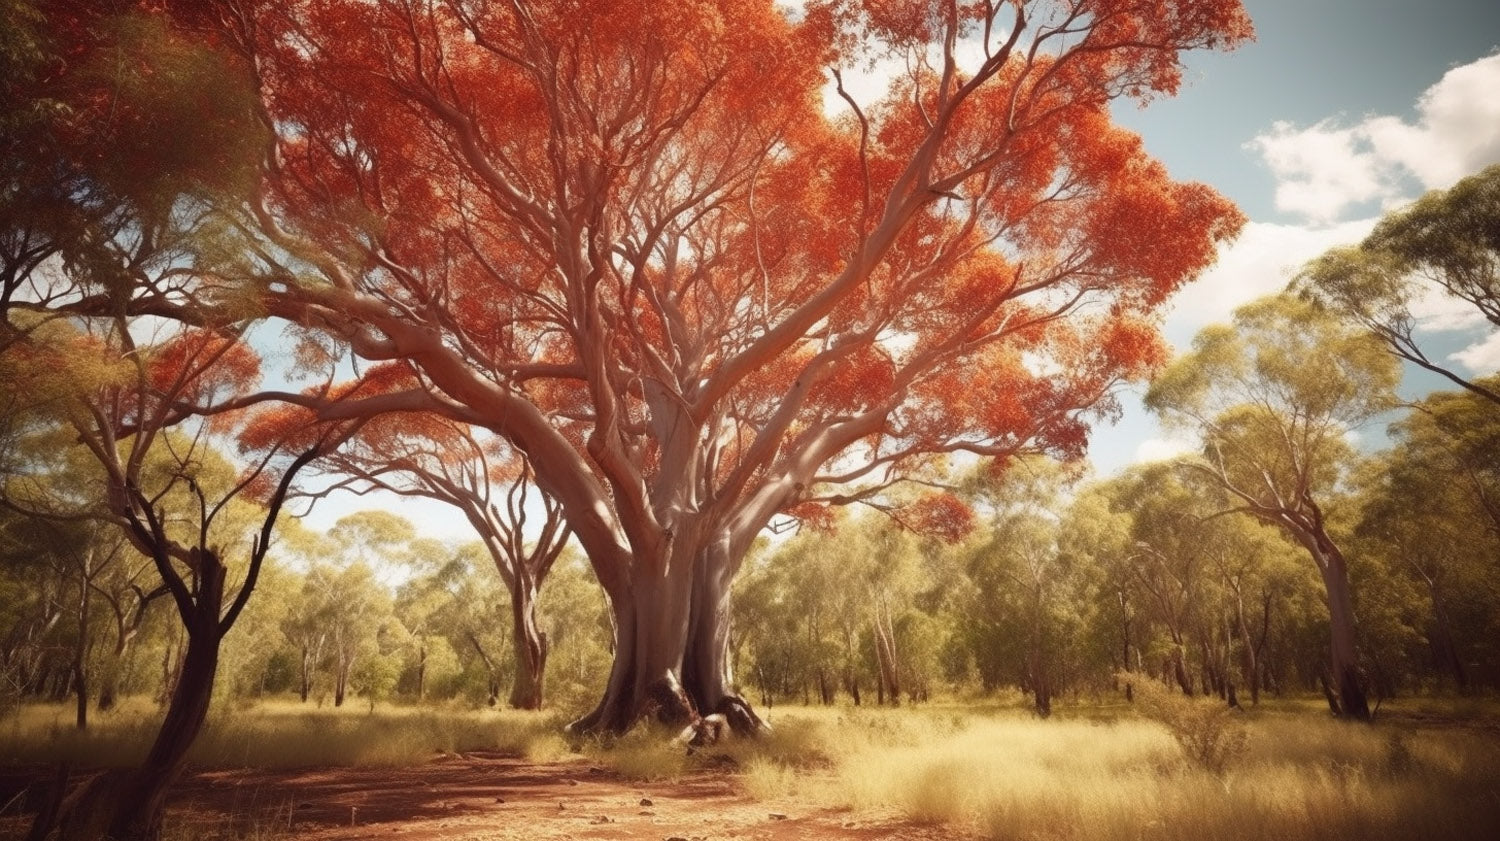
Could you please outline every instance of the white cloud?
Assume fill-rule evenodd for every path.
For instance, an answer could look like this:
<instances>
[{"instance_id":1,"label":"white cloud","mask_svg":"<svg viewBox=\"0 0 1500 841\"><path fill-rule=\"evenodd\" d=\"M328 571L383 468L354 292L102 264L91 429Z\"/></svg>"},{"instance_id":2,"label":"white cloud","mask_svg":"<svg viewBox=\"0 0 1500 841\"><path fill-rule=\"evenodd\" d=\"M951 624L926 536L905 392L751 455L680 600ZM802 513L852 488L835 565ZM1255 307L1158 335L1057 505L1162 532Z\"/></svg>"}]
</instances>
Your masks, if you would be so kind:
<instances>
[{"instance_id":1,"label":"white cloud","mask_svg":"<svg viewBox=\"0 0 1500 841\"><path fill-rule=\"evenodd\" d=\"M1196 450L1199 444L1194 440L1185 438L1165 437L1153 437L1145 440L1138 444L1135 451L1135 463L1146 463L1169 460Z\"/></svg>"},{"instance_id":2,"label":"white cloud","mask_svg":"<svg viewBox=\"0 0 1500 841\"><path fill-rule=\"evenodd\" d=\"M1250 221L1235 242L1221 249L1219 261L1198 280L1190 284L1172 300L1166 331L1175 338L1189 337L1206 324L1228 321L1235 308L1254 299L1280 291L1303 264L1333 247L1357 242L1369 233L1376 220L1369 219L1343 223L1331 227L1313 228Z\"/></svg>"},{"instance_id":3,"label":"white cloud","mask_svg":"<svg viewBox=\"0 0 1500 841\"><path fill-rule=\"evenodd\" d=\"M1471 331L1489 325L1483 313L1471 303L1449 294L1440 285L1425 283L1420 286L1421 294L1412 300L1409 307L1419 329L1425 332Z\"/></svg>"},{"instance_id":4,"label":"white cloud","mask_svg":"<svg viewBox=\"0 0 1500 841\"><path fill-rule=\"evenodd\" d=\"M1451 355L1449 358L1462 364L1474 375L1485 375L1500 371L1500 330L1493 333L1486 339Z\"/></svg>"},{"instance_id":5,"label":"white cloud","mask_svg":"<svg viewBox=\"0 0 1500 841\"><path fill-rule=\"evenodd\" d=\"M1276 207L1324 225L1338 219L1348 207L1379 199L1388 208L1408 198L1407 185L1412 178L1424 189L1442 188L1500 159L1500 95L1500 57L1499 53L1450 70L1418 99L1415 123L1390 115L1371 115L1352 125L1343 125L1339 118L1328 118L1304 129L1282 120L1247 145L1261 154L1277 180Z\"/></svg>"}]
</instances>

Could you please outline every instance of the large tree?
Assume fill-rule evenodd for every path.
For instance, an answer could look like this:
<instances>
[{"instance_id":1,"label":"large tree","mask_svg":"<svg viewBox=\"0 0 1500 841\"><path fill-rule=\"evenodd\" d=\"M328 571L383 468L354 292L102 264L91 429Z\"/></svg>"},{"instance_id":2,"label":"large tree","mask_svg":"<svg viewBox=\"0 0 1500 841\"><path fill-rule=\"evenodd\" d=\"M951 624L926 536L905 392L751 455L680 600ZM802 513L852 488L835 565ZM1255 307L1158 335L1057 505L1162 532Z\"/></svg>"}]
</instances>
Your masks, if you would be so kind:
<instances>
[{"instance_id":1,"label":"large tree","mask_svg":"<svg viewBox=\"0 0 1500 841\"><path fill-rule=\"evenodd\" d=\"M1348 562L1331 529L1329 508L1354 457L1347 439L1363 423L1394 405L1399 366L1368 333L1350 328L1305 301L1285 295L1260 299L1235 310L1233 325L1214 325L1198 333L1191 352L1178 359L1151 387L1145 403L1170 420L1197 430L1203 441L1202 455L1185 464L1229 494L1230 508L1279 527L1306 550L1322 577L1330 620L1329 701L1334 713L1368 720L1367 682L1362 672Z\"/></svg>"},{"instance_id":2,"label":"large tree","mask_svg":"<svg viewBox=\"0 0 1500 841\"><path fill-rule=\"evenodd\" d=\"M590 3L228 1L178 4L183 24L204 29L256 76L267 143L259 191L242 209L257 241L220 267L252 290L267 314L305 327L317 348L405 367L414 386L350 401L284 394L333 418L397 408L426 410L491 430L525 453L586 551L616 615L615 663L601 702L577 726L622 730L651 708L671 718L722 708L744 729L759 724L735 694L727 656L729 584L759 529L820 485L889 482L934 452L1078 454L1091 416L1109 412L1116 383L1145 376L1162 358L1152 314L1171 293L1209 264L1242 217L1207 186L1175 183L1108 114L1113 100L1174 93L1183 49L1235 46L1251 34L1238 0L1034 0L1030 2L810 2L793 19L769 2ZM897 69L882 96L862 99L843 84L842 70L878 61Z\"/></svg>"}]
</instances>

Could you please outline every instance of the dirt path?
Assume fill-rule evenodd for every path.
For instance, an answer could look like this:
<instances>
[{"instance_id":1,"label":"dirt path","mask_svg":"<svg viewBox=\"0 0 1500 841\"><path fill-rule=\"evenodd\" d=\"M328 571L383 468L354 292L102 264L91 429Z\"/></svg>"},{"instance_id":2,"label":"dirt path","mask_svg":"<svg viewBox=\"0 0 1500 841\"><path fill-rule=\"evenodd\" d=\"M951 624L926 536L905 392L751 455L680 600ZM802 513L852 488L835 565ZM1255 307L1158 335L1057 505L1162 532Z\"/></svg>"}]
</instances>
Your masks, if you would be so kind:
<instances>
[{"instance_id":1,"label":"dirt path","mask_svg":"<svg viewBox=\"0 0 1500 841\"><path fill-rule=\"evenodd\" d=\"M618 839L622 841L683 841L828 839L933 841L956 838L953 827L923 825L897 819L893 814L858 813L787 801L755 801L742 794L731 775L699 774L675 782L643 783L622 779L585 761L539 764L501 755L475 752L409 767L207 771L194 774L180 785L171 803L171 822L187 830L186 837L290 838L328 840L387 838L416 841L508 841L512 839Z\"/></svg>"}]
</instances>

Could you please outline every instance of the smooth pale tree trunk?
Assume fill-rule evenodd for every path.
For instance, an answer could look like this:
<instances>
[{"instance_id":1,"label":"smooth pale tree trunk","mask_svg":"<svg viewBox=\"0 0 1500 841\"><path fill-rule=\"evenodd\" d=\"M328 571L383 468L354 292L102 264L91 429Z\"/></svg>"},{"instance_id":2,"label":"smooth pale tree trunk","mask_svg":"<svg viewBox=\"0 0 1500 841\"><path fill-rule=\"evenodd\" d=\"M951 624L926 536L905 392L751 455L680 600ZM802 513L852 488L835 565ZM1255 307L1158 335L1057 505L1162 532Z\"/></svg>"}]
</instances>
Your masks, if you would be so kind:
<instances>
[{"instance_id":1,"label":"smooth pale tree trunk","mask_svg":"<svg viewBox=\"0 0 1500 841\"><path fill-rule=\"evenodd\" d=\"M346 659L341 653L337 663L334 696L334 704L336 708L342 706L346 698L349 676L352 670L353 658Z\"/></svg>"},{"instance_id":2,"label":"smooth pale tree trunk","mask_svg":"<svg viewBox=\"0 0 1500 841\"><path fill-rule=\"evenodd\" d=\"M1330 676L1325 690L1333 715L1361 720L1369 720L1371 716L1367 696L1367 685L1359 662L1356 623L1346 561L1340 550L1322 529L1298 532L1301 540L1312 556L1322 576L1330 618Z\"/></svg>"},{"instance_id":3,"label":"smooth pale tree trunk","mask_svg":"<svg viewBox=\"0 0 1500 841\"><path fill-rule=\"evenodd\" d=\"M1242 677L1251 692L1251 705L1257 705L1259 698L1259 669L1257 648L1251 636L1246 614L1242 589L1238 580L1232 580L1230 584L1234 599L1235 616L1234 621L1236 635L1240 644ZM1229 690L1234 691L1232 682Z\"/></svg>"},{"instance_id":4,"label":"smooth pale tree trunk","mask_svg":"<svg viewBox=\"0 0 1500 841\"><path fill-rule=\"evenodd\" d=\"M890 624L888 607L882 599L877 605L874 621L874 631L879 683L877 687L880 704L888 701L893 706L900 706L900 679L894 633Z\"/></svg>"},{"instance_id":5,"label":"smooth pale tree trunk","mask_svg":"<svg viewBox=\"0 0 1500 841\"><path fill-rule=\"evenodd\" d=\"M543 691L546 665L549 652L549 641L537 618L537 586L531 578L523 574L517 576L511 590L511 600L516 671L509 701L511 708L535 710L543 707Z\"/></svg>"},{"instance_id":6,"label":"smooth pale tree trunk","mask_svg":"<svg viewBox=\"0 0 1500 841\"><path fill-rule=\"evenodd\" d=\"M312 683L312 678L315 656L307 644L301 645L299 692L301 702L306 703L309 699Z\"/></svg>"},{"instance_id":7,"label":"smooth pale tree trunk","mask_svg":"<svg viewBox=\"0 0 1500 841\"><path fill-rule=\"evenodd\" d=\"M1366 684L1359 663L1352 595L1343 556L1335 550L1328 557L1323 569L1323 574L1330 614L1331 651L1331 670L1339 708L1334 710L1336 714L1361 720L1368 720L1371 716L1367 698Z\"/></svg>"},{"instance_id":8,"label":"smooth pale tree trunk","mask_svg":"<svg viewBox=\"0 0 1500 841\"><path fill-rule=\"evenodd\" d=\"M730 652L730 582L738 564L728 551L692 550L685 545L656 570L642 569L629 581L616 585L609 601L616 631L614 659L603 698L595 709L569 726L573 732L625 732L639 719L648 716L671 725L696 724L704 714L723 714L734 732L753 735L769 728L734 690Z\"/></svg>"}]
</instances>

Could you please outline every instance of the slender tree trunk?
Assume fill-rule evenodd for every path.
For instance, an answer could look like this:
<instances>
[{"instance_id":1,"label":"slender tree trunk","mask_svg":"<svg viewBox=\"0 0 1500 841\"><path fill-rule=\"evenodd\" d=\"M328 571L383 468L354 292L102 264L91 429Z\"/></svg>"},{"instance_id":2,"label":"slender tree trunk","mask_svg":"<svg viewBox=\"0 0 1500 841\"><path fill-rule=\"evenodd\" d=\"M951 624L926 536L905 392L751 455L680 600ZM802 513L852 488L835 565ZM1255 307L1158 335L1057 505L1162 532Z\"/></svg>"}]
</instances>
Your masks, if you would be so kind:
<instances>
[{"instance_id":1,"label":"slender tree trunk","mask_svg":"<svg viewBox=\"0 0 1500 841\"><path fill-rule=\"evenodd\" d=\"M1259 669L1257 648L1251 636L1246 615L1242 589L1238 582L1233 582L1232 589L1234 596L1235 618L1235 630L1239 640L1241 651L1241 664L1243 680L1250 690L1252 705L1257 705L1259 698Z\"/></svg>"},{"instance_id":2,"label":"slender tree trunk","mask_svg":"<svg viewBox=\"0 0 1500 841\"><path fill-rule=\"evenodd\" d=\"M312 679L313 653L305 642L301 647L299 692L301 702L306 703L310 694Z\"/></svg>"},{"instance_id":3,"label":"slender tree trunk","mask_svg":"<svg viewBox=\"0 0 1500 841\"><path fill-rule=\"evenodd\" d=\"M466 632L467 638L480 657L486 669L488 694L487 702L489 707L493 707L497 704L500 690L500 684L497 667L493 660L485 650L474 632L470 630Z\"/></svg>"},{"instance_id":4,"label":"slender tree trunk","mask_svg":"<svg viewBox=\"0 0 1500 841\"><path fill-rule=\"evenodd\" d=\"M417 674L417 698L419 703L425 700L427 650L425 643L419 644Z\"/></svg>"},{"instance_id":5,"label":"slender tree trunk","mask_svg":"<svg viewBox=\"0 0 1500 841\"><path fill-rule=\"evenodd\" d=\"M340 652L336 668L334 707L341 707L345 700L349 675L352 670L352 658L345 658L344 654Z\"/></svg>"},{"instance_id":6,"label":"slender tree trunk","mask_svg":"<svg viewBox=\"0 0 1500 841\"><path fill-rule=\"evenodd\" d=\"M1184 695L1192 696L1193 692L1192 680L1187 673L1184 654L1184 647L1181 635L1176 629L1171 629L1170 633L1173 644L1170 656L1170 667L1173 678Z\"/></svg>"},{"instance_id":7,"label":"slender tree trunk","mask_svg":"<svg viewBox=\"0 0 1500 841\"><path fill-rule=\"evenodd\" d=\"M1454 679L1457 690L1462 694L1467 694L1469 689L1468 675L1463 665L1447 610L1446 599L1434 578L1423 573L1423 577L1428 587L1433 609L1433 621L1436 627L1434 638L1434 654L1439 666L1449 671Z\"/></svg>"},{"instance_id":8,"label":"slender tree trunk","mask_svg":"<svg viewBox=\"0 0 1500 841\"><path fill-rule=\"evenodd\" d=\"M1324 581L1330 615L1330 641L1332 688L1337 695L1339 702L1334 714L1367 721L1371 716L1368 704L1366 682L1359 662L1356 623L1345 560L1340 551L1324 535L1320 535L1324 549L1320 567Z\"/></svg>"},{"instance_id":9,"label":"slender tree trunk","mask_svg":"<svg viewBox=\"0 0 1500 841\"><path fill-rule=\"evenodd\" d=\"M89 589L90 570L86 561L79 580L78 607L79 614L77 630L78 637L75 645L73 669L73 680L76 699L75 727L80 730L87 730L88 697L87 660L90 628Z\"/></svg>"},{"instance_id":10,"label":"slender tree trunk","mask_svg":"<svg viewBox=\"0 0 1500 841\"><path fill-rule=\"evenodd\" d=\"M126 660L130 655L131 644L135 636L134 630L119 636L101 675L97 706L101 712L113 709L116 703L121 677L125 669Z\"/></svg>"},{"instance_id":11,"label":"slender tree trunk","mask_svg":"<svg viewBox=\"0 0 1500 841\"><path fill-rule=\"evenodd\" d=\"M888 700L892 706L900 706L900 683L894 634L889 622L888 608L883 599L877 603L873 622L879 679L878 692L879 702L883 704Z\"/></svg>"},{"instance_id":12,"label":"slender tree trunk","mask_svg":"<svg viewBox=\"0 0 1500 841\"><path fill-rule=\"evenodd\" d=\"M516 670L509 700L510 706L517 709L537 710L542 708L546 662L549 654L549 641L546 634L541 628L536 615L537 587L534 581L522 572L516 576L511 592L512 617Z\"/></svg>"},{"instance_id":13,"label":"slender tree trunk","mask_svg":"<svg viewBox=\"0 0 1500 841\"><path fill-rule=\"evenodd\" d=\"M120 841L152 841L159 837L167 792L185 769L188 750L202 729L210 706L221 640L219 624L223 598L225 568L213 553L202 553L192 615L184 617L188 639L163 722L144 763L137 768L113 770L98 776L72 799L59 828L59 841L93 841L104 838Z\"/></svg>"}]
</instances>

